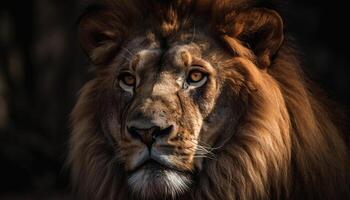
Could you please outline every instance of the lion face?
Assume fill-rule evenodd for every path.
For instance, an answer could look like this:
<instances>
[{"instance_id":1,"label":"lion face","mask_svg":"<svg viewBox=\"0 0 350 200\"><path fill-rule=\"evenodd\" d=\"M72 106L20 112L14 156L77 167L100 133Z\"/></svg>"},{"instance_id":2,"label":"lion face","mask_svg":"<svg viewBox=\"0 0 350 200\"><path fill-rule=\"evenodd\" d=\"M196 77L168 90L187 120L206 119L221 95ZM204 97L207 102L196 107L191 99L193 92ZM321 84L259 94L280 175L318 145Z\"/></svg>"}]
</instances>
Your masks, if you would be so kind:
<instances>
[{"instance_id":1,"label":"lion face","mask_svg":"<svg viewBox=\"0 0 350 200\"><path fill-rule=\"evenodd\" d=\"M71 166L73 182L81 199L209 199L344 199L348 194L348 153L347 148L334 123L327 115L327 111L307 87L294 52L285 44L282 19L276 11L261 7L254 1L213 0L183 1L101 0L99 4L89 7L80 19L79 34L82 45L94 67L93 78L85 84L72 113L72 134L70 139L69 162Z\"/></svg>"},{"instance_id":2,"label":"lion face","mask_svg":"<svg viewBox=\"0 0 350 200\"><path fill-rule=\"evenodd\" d=\"M136 194L147 196L174 196L185 191L191 185L193 173L201 169L203 160L209 153L207 148L212 145L218 135L218 131L224 126L226 119L230 117L231 109L222 102L219 106L221 96L220 92L224 81L219 69L221 64L217 62L218 58L223 55L219 48L214 45L208 37L198 35L193 39L193 32L182 34L173 39L167 48L161 48L160 42L154 37L138 37L127 44L112 65L114 80L114 98L115 103L110 105L120 104L118 111L112 106L106 110L115 110L108 121L109 133L117 143L117 157L124 165L125 170L128 174L128 184Z\"/></svg>"},{"instance_id":3,"label":"lion face","mask_svg":"<svg viewBox=\"0 0 350 200\"><path fill-rule=\"evenodd\" d=\"M244 129L239 126L247 112L246 108L249 103L253 107L257 105L249 101L250 94L256 90L255 86L266 84L263 80L268 77L264 69L269 65L271 56L275 54L283 40L282 25L279 17L275 12L261 9L228 16L235 18L221 27L212 25L208 26L205 20L194 21L172 17L167 21L161 17L159 22L153 18L148 19L149 27L137 23L128 28L126 17L113 10L97 8L85 14L80 23L80 37L82 45L96 67L94 79L87 83L73 112L74 127L70 153L74 169L73 173L76 179L95 180L80 187L87 191L99 191L91 195L98 199L105 199L105 195L128 197L133 194L136 199L158 199L175 198L181 195L187 197L192 187L206 181L201 179L201 175L209 176L208 171L228 167L224 162L230 163L230 167L245 160L237 158L233 159L222 159L222 155L236 156L225 152L221 154L222 163L215 167L216 158L221 150L228 148L227 143L233 143L235 133ZM237 144L244 146L254 137L237 140ZM228 180L239 183L240 174ZM273 93L279 88L272 85L268 86ZM77 157L86 152L81 160L75 161ZM242 147L232 147L238 152L242 151ZM171 9L165 9L169 15L174 14ZM253 23L251 19L264 19ZM125 190L127 194L114 194Z\"/></svg>"}]
</instances>

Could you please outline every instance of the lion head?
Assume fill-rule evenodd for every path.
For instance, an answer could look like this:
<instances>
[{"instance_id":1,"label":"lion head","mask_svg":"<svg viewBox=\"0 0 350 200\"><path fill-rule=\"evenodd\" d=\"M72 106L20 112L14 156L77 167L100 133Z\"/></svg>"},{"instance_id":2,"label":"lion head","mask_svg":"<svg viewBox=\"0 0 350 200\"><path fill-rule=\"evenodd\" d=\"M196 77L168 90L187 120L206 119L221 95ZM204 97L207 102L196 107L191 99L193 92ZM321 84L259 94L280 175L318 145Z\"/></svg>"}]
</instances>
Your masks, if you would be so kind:
<instances>
[{"instance_id":1,"label":"lion head","mask_svg":"<svg viewBox=\"0 0 350 200\"><path fill-rule=\"evenodd\" d=\"M348 158L345 143L325 106L315 98L306 85L295 54L284 39L282 18L276 11L263 7L254 1L175 1L109 0L88 8L81 18L79 32L82 45L94 67L92 79L85 84L72 114L73 130L70 143L70 163L72 167L73 182L76 186L78 194L84 199L262 199L338 198L348 196Z\"/></svg>"}]
</instances>

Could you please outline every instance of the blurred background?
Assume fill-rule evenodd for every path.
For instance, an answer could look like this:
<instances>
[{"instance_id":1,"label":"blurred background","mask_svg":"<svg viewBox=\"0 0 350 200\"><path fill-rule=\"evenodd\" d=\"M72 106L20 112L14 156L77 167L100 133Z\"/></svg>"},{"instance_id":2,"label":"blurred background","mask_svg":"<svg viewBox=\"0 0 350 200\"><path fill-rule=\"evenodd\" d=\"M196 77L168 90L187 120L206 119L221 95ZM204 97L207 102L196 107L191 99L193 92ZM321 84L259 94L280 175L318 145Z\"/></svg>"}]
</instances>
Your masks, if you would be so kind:
<instances>
[{"instance_id":1,"label":"blurred background","mask_svg":"<svg viewBox=\"0 0 350 200\"><path fill-rule=\"evenodd\" d=\"M64 166L67 150L67 140L69 133L69 126L68 117L76 99L78 90L87 78L88 61L79 46L76 31L76 21L87 0L2 0L0 4L0 200L29 199L69 199L69 186L68 173ZM344 1L290 0L284 0L284 4L286 29L295 39L301 53L307 74L324 89L328 95L346 108L350 108L350 68L349 64L350 52L348 48L350 39L348 7Z\"/></svg>"}]
</instances>

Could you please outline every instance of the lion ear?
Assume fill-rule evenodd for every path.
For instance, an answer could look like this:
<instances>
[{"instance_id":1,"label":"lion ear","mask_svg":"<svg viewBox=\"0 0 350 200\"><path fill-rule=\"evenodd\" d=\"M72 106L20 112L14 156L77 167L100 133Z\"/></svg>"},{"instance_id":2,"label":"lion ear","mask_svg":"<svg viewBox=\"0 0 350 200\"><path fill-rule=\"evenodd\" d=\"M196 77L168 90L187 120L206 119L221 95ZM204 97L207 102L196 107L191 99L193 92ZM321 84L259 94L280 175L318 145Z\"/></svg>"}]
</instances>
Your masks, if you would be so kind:
<instances>
[{"instance_id":1,"label":"lion ear","mask_svg":"<svg viewBox=\"0 0 350 200\"><path fill-rule=\"evenodd\" d=\"M259 8L246 11L238 14L235 21L233 35L248 46L254 53L257 57L257 60L260 68L266 68L270 66L272 57L276 54L283 42L284 38L283 27L283 23L282 19L279 14L275 11L267 9L262 8Z\"/></svg>"},{"instance_id":2,"label":"lion ear","mask_svg":"<svg viewBox=\"0 0 350 200\"><path fill-rule=\"evenodd\" d=\"M120 45L122 40L122 36L121 31L113 19L115 18L113 12L107 9L100 7L95 6L87 9L81 17L79 21L79 37L81 45L84 50L88 55L92 62L96 64L101 64L111 58L113 52L117 50Z\"/></svg>"}]
</instances>

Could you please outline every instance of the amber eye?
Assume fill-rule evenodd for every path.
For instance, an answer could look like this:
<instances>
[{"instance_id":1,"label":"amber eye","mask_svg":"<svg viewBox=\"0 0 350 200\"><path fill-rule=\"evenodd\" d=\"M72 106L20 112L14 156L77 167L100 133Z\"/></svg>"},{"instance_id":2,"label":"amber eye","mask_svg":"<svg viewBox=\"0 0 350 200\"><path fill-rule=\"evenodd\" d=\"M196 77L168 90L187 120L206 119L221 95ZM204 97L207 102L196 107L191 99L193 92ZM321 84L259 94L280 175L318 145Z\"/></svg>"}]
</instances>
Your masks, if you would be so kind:
<instances>
[{"instance_id":1,"label":"amber eye","mask_svg":"<svg viewBox=\"0 0 350 200\"><path fill-rule=\"evenodd\" d=\"M136 82L136 80L134 76L130 74L126 74L122 76L120 80L123 81L124 84L130 86L134 86Z\"/></svg>"},{"instance_id":2,"label":"amber eye","mask_svg":"<svg viewBox=\"0 0 350 200\"><path fill-rule=\"evenodd\" d=\"M188 82L191 83L195 83L199 82L205 78L206 76L207 75L202 72L198 70L194 70L190 72L188 76Z\"/></svg>"},{"instance_id":3,"label":"amber eye","mask_svg":"<svg viewBox=\"0 0 350 200\"><path fill-rule=\"evenodd\" d=\"M131 92L136 84L136 77L130 73L128 72L123 72L125 73L121 73L118 77L119 82L119 86L126 91L127 91Z\"/></svg>"},{"instance_id":4,"label":"amber eye","mask_svg":"<svg viewBox=\"0 0 350 200\"><path fill-rule=\"evenodd\" d=\"M197 88L202 86L207 82L208 78L208 73L206 73L201 70L197 69L194 69L189 72L185 83L183 87L186 89L189 88Z\"/></svg>"}]
</instances>

